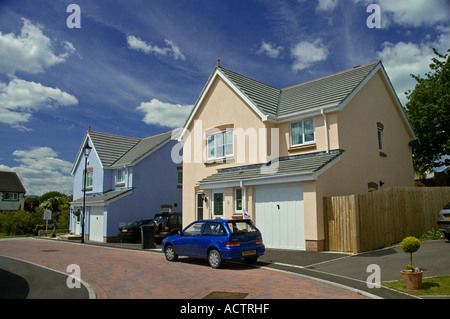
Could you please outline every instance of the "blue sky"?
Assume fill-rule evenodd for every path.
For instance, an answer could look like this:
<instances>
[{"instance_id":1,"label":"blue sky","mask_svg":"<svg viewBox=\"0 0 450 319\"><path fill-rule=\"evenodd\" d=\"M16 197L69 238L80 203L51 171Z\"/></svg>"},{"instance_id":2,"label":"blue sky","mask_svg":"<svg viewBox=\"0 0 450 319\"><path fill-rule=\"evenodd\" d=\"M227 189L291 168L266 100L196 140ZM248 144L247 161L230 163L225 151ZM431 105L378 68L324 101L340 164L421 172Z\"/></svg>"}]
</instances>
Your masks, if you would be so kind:
<instances>
[{"instance_id":1,"label":"blue sky","mask_svg":"<svg viewBox=\"0 0 450 319\"><path fill-rule=\"evenodd\" d=\"M425 74L433 56L432 47L444 54L450 47L450 5L448 0L166 0L93 1L81 0L0 0L0 133L1 139L0 170L17 171L29 195L55 190L72 194L73 182L70 171L83 138L89 126L95 131L142 138L181 127L220 57L222 66L276 87L282 88L381 59L402 103L406 102L404 92L415 87L410 74ZM380 9L381 28L369 28L366 21L373 11L366 12L369 4L377 4ZM80 28L69 28L66 21L73 11L65 12L71 3L80 7Z\"/></svg>"}]
</instances>

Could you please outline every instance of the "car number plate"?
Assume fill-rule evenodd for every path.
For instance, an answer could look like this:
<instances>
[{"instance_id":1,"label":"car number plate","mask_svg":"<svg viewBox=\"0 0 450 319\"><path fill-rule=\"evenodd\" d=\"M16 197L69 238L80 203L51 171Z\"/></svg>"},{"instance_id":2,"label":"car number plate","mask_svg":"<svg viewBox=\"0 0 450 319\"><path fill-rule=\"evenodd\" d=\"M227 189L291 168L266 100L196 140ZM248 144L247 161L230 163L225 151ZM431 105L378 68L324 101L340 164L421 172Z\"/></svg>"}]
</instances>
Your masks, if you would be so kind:
<instances>
[{"instance_id":1,"label":"car number plate","mask_svg":"<svg viewBox=\"0 0 450 319\"><path fill-rule=\"evenodd\" d=\"M256 254L256 250L253 250L249 251L244 251L242 252L242 256L245 256L252 255Z\"/></svg>"},{"instance_id":2,"label":"car number plate","mask_svg":"<svg viewBox=\"0 0 450 319\"><path fill-rule=\"evenodd\" d=\"M450 215L444 215L444 219L446 220L450 220Z\"/></svg>"},{"instance_id":3,"label":"car number plate","mask_svg":"<svg viewBox=\"0 0 450 319\"><path fill-rule=\"evenodd\" d=\"M123 229L122 232L127 232L127 229Z\"/></svg>"}]
</instances>

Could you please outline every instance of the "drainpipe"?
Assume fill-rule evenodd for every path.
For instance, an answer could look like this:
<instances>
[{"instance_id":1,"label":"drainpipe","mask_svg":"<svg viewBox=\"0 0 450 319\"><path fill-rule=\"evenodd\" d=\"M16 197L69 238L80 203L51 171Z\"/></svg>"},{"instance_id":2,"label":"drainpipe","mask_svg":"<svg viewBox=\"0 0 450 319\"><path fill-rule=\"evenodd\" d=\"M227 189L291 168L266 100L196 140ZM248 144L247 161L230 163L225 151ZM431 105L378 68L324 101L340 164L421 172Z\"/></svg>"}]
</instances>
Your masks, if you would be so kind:
<instances>
[{"instance_id":1,"label":"drainpipe","mask_svg":"<svg viewBox=\"0 0 450 319\"><path fill-rule=\"evenodd\" d=\"M328 133L327 122L327 118L323 108L321 110L322 117L323 115L324 123L325 134L326 144L326 153L329 153L329 148Z\"/></svg>"}]
</instances>

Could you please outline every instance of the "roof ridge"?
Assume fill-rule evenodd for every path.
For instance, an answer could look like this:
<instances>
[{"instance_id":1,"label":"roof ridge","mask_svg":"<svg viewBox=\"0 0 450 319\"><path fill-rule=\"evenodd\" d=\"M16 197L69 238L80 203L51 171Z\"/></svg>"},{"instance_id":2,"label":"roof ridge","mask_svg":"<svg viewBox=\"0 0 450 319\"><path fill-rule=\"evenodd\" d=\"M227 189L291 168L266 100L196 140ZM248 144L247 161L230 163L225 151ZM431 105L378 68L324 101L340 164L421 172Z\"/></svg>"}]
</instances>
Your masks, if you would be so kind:
<instances>
[{"instance_id":1,"label":"roof ridge","mask_svg":"<svg viewBox=\"0 0 450 319\"><path fill-rule=\"evenodd\" d=\"M132 137L115 134L102 132L90 130L89 129L88 133L94 133L106 135L116 137L126 138L133 139L142 140L142 138Z\"/></svg>"},{"instance_id":2,"label":"roof ridge","mask_svg":"<svg viewBox=\"0 0 450 319\"><path fill-rule=\"evenodd\" d=\"M218 69L222 69L233 73L246 78L259 83L272 88L277 90L281 90L281 89L276 87L263 82L250 77L237 72L220 66L221 67L215 67Z\"/></svg>"},{"instance_id":3,"label":"roof ridge","mask_svg":"<svg viewBox=\"0 0 450 319\"><path fill-rule=\"evenodd\" d=\"M173 130L167 131L165 132L150 136L143 138L141 139L143 140L152 138L162 135L169 133L173 133L171 132L175 131L175 129Z\"/></svg>"},{"instance_id":4,"label":"roof ridge","mask_svg":"<svg viewBox=\"0 0 450 319\"><path fill-rule=\"evenodd\" d=\"M281 89L282 91L286 90L303 85L317 81L331 77L344 73L357 69L365 67L369 65L376 64L381 62L381 60L377 60L363 65L359 65L352 68L341 71L331 74L318 78L314 79L304 82L294 85Z\"/></svg>"}]
</instances>

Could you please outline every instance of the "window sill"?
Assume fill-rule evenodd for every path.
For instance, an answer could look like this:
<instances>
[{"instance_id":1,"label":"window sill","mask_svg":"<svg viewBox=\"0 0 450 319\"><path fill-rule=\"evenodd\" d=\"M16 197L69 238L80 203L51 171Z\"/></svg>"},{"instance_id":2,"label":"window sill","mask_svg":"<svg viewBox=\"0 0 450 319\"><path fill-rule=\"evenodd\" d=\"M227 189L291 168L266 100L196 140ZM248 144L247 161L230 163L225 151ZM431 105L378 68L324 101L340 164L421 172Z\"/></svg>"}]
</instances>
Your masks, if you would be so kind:
<instances>
[{"instance_id":1,"label":"window sill","mask_svg":"<svg viewBox=\"0 0 450 319\"><path fill-rule=\"evenodd\" d=\"M305 144L293 146L291 146L288 148L288 152L292 152L307 149L313 149L317 148L317 147L316 143L312 143L308 144Z\"/></svg>"},{"instance_id":2,"label":"window sill","mask_svg":"<svg viewBox=\"0 0 450 319\"><path fill-rule=\"evenodd\" d=\"M234 163L234 156L229 156L225 157L212 159L209 159L204 162L205 165L218 164L230 163Z\"/></svg>"}]
</instances>

